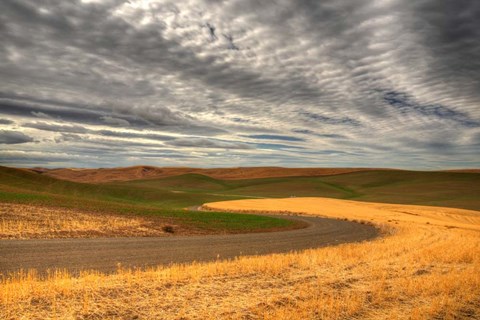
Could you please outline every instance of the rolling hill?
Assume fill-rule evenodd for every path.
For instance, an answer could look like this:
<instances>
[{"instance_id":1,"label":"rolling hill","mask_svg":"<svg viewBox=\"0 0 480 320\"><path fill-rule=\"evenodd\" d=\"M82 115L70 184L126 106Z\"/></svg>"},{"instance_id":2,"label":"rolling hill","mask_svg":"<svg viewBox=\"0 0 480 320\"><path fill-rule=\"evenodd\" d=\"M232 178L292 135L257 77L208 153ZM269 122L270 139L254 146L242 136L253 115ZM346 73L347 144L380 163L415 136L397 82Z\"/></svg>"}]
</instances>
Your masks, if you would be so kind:
<instances>
[{"instance_id":1,"label":"rolling hill","mask_svg":"<svg viewBox=\"0 0 480 320\"><path fill-rule=\"evenodd\" d=\"M187 174L202 174L217 179L229 180L242 179L251 179L277 177L306 176L320 176L331 175L362 171L373 170L364 168L294 168L272 167L249 167L227 168L214 168L210 169L178 167L132 166L134 167L116 168L82 169L74 168L49 169L41 168L29 169L33 171L48 176L60 179L79 182L96 183L118 181L126 181L140 179L162 178Z\"/></svg>"},{"instance_id":2,"label":"rolling hill","mask_svg":"<svg viewBox=\"0 0 480 320\"><path fill-rule=\"evenodd\" d=\"M249 179L220 179L207 175L196 173L190 173L159 178L138 179L123 181L112 181L101 183L81 183L57 179L44 173L38 173L25 169L18 169L1 167L0 172L0 199L7 201L31 202L72 207L96 207L102 210L145 212L162 210L173 211L207 202L248 198L271 197L286 197L315 196L376 202L441 206L480 210L480 177L479 173L463 172L432 172L389 170L374 169L341 173L319 176L301 176L273 177ZM116 179L113 171L108 171L112 176L105 176L105 180ZM231 169L231 176L240 169ZM291 169L292 174L298 169ZM251 172L261 169L253 168ZM180 172L186 168L179 168Z\"/></svg>"}]
</instances>

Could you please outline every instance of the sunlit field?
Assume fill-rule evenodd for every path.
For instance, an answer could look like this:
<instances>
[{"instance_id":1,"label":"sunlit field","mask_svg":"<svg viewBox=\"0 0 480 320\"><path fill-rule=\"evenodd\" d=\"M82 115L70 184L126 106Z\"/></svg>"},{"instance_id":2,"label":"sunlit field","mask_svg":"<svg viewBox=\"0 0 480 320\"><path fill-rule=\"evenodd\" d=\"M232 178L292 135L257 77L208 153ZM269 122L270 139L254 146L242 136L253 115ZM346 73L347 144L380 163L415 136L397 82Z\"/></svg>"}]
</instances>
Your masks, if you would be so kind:
<instances>
[{"instance_id":1,"label":"sunlit field","mask_svg":"<svg viewBox=\"0 0 480 320\"><path fill-rule=\"evenodd\" d=\"M174 227L171 225L143 217L125 216L109 214L96 214L83 212L78 210L61 208L54 208L21 204L7 203L0 203L0 239L67 238L73 238L80 237L84 238L99 237L132 236L159 236L167 234L166 229Z\"/></svg>"},{"instance_id":2,"label":"sunlit field","mask_svg":"<svg viewBox=\"0 0 480 320\"><path fill-rule=\"evenodd\" d=\"M34 271L7 275L3 279L0 287L1 317L7 319L206 319L221 318L244 319L350 319L355 318L386 319L468 319L480 317L480 213L476 211L450 208L384 204L320 198L288 198L279 199L243 200L211 203L206 206L214 210L298 213L375 223L382 231L382 236L374 241L342 245L294 253L242 258L230 261L160 267L146 270L125 270L120 267L116 274L105 275L94 272L86 272L74 278L64 271L53 272L47 277L38 277Z\"/></svg>"}]
</instances>

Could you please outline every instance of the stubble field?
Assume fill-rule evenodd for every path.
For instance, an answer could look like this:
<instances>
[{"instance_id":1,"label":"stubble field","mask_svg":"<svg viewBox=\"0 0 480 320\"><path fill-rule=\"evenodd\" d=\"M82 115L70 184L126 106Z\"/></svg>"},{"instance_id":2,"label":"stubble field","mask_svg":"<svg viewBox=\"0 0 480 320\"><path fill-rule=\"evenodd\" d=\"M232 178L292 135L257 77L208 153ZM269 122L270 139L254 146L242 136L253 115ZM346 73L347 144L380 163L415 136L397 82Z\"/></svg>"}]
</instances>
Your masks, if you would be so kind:
<instances>
[{"instance_id":1,"label":"stubble field","mask_svg":"<svg viewBox=\"0 0 480 320\"><path fill-rule=\"evenodd\" d=\"M177 265L146 270L120 270L111 276L88 271L77 277L72 277L64 272L53 273L46 278L37 277L34 272L5 276L0 286L0 315L6 319L26 318L31 319L209 319L217 318L250 319L468 319L480 317L480 215L478 211L448 208L360 202L320 198L286 198L277 199L245 200L211 203L206 206L218 210L299 213L374 223L382 229L384 236L371 242L357 243L287 254L240 258L233 261L220 261L202 264Z\"/></svg>"},{"instance_id":2,"label":"stubble field","mask_svg":"<svg viewBox=\"0 0 480 320\"><path fill-rule=\"evenodd\" d=\"M36 239L59 238L81 238L104 237L128 237L161 236L167 234L166 229L175 227L162 221L158 221L139 216L134 216L107 214L95 214L72 209L27 205L28 204L0 203L0 239Z\"/></svg>"}]
</instances>

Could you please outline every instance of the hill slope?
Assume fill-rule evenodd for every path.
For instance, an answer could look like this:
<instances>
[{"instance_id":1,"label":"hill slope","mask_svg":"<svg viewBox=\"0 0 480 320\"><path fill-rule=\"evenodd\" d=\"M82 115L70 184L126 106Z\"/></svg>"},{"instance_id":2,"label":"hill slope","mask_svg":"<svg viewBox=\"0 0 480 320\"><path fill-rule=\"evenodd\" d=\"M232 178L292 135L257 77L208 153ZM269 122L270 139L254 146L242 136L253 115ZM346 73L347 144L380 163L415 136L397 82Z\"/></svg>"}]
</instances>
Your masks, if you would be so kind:
<instances>
[{"instance_id":1,"label":"hill slope","mask_svg":"<svg viewBox=\"0 0 480 320\"><path fill-rule=\"evenodd\" d=\"M161 178L186 174L202 174L213 178L226 180L245 179L252 179L274 177L309 176L319 176L340 174L360 171L373 170L362 168L293 168L271 167L249 167L227 168L215 168L209 169L197 168L173 167L133 166L135 167L117 168L83 169L66 168L58 169L31 169L32 171L60 179L81 182L96 183L118 181L125 181L141 179Z\"/></svg>"},{"instance_id":2,"label":"hill slope","mask_svg":"<svg viewBox=\"0 0 480 320\"><path fill-rule=\"evenodd\" d=\"M213 194L217 197L221 195L235 197L257 198L262 197L325 197L387 203L412 204L453 207L480 210L480 175L476 173L402 171L389 170L371 170L316 177L282 177L255 179L233 180L221 180L201 175L193 174L157 179L138 180L114 183L119 185L160 190L169 190L185 194L198 195Z\"/></svg>"},{"instance_id":3,"label":"hill slope","mask_svg":"<svg viewBox=\"0 0 480 320\"><path fill-rule=\"evenodd\" d=\"M163 223L169 223L175 225L186 233L232 233L256 231L263 231L271 229L298 227L298 225L288 220L262 216L234 214L214 212L189 212L182 209L214 200L233 199L238 199L238 197L231 197L177 193L171 191L139 186L135 187L127 185L79 183L57 179L27 170L11 168L0 167L0 204L26 204L44 207L52 207L62 209L66 212L73 210L98 215L120 214L132 217L141 216ZM12 213L4 211L8 216Z\"/></svg>"},{"instance_id":4,"label":"hill slope","mask_svg":"<svg viewBox=\"0 0 480 320\"><path fill-rule=\"evenodd\" d=\"M220 179L195 173L159 178L125 181L116 181L105 183L80 183L56 179L52 177L22 169L0 168L0 199L27 202L38 202L73 207L97 207L105 210L111 209L129 212L139 210L143 212L163 210L175 210L208 202L248 198L271 197L325 197L376 202L441 206L480 210L480 175L476 173L456 172L428 172L385 170L376 170L360 171L326 176L294 177L275 177L252 179Z\"/></svg>"}]
</instances>

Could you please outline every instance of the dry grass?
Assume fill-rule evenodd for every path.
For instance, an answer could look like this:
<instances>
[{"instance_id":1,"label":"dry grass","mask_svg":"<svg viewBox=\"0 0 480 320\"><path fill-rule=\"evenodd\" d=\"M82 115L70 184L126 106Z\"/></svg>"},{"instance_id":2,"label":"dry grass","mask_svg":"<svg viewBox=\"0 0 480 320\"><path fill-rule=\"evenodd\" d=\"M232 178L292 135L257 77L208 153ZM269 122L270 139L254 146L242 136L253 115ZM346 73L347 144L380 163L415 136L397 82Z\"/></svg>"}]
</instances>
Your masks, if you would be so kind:
<instances>
[{"instance_id":1,"label":"dry grass","mask_svg":"<svg viewBox=\"0 0 480 320\"><path fill-rule=\"evenodd\" d=\"M232 261L156 268L144 271L119 270L117 274L107 276L92 272L87 272L76 278L61 272L42 280L33 273L20 273L4 279L0 285L0 318L5 319L207 319L217 318L250 319L463 319L480 318L480 212L466 210L366 203L318 198L296 198L269 200L245 200L208 204L217 209L297 212L374 222L393 232L389 235L371 242L343 245L294 253L242 258Z\"/></svg>"},{"instance_id":2,"label":"dry grass","mask_svg":"<svg viewBox=\"0 0 480 320\"><path fill-rule=\"evenodd\" d=\"M0 203L0 239L20 239L43 238L56 238L122 236L155 236L164 235L165 233L162 229L163 225L154 221L139 217L132 217L113 215L87 213L69 209L51 208L27 205Z\"/></svg>"}]
</instances>

